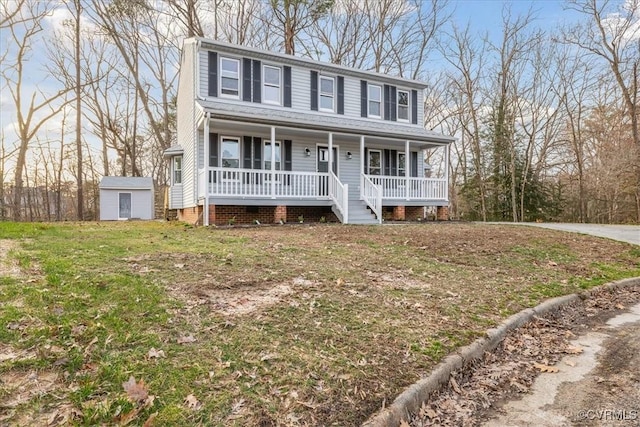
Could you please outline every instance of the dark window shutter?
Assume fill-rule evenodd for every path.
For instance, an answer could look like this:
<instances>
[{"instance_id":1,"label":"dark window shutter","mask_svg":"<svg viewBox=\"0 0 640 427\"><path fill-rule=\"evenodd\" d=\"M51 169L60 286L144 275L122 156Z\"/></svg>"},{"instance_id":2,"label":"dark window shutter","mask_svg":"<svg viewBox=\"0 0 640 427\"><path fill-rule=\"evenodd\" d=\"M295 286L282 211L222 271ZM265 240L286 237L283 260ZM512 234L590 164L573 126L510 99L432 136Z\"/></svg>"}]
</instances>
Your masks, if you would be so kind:
<instances>
[{"instance_id":1,"label":"dark window shutter","mask_svg":"<svg viewBox=\"0 0 640 427\"><path fill-rule=\"evenodd\" d=\"M284 97L283 101L285 107L292 107L292 71L290 66L284 66L283 69L284 91Z\"/></svg>"},{"instance_id":2,"label":"dark window shutter","mask_svg":"<svg viewBox=\"0 0 640 427\"><path fill-rule=\"evenodd\" d=\"M383 88L383 101L384 109L383 116L384 120L390 120L390 86L388 85L384 85Z\"/></svg>"},{"instance_id":3,"label":"dark window shutter","mask_svg":"<svg viewBox=\"0 0 640 427\"><path fill-rule=\"evenodd\" d=\"M217 54L218 53L209 51L208 56L208 96L217 97L218 87L217 71L218 67Z\"/></svg>"},{"instance_id":4,"label":"dark window shutter","mask_svg":"<svg viewBox=\"0 0 640 427\"><path fill-rule=\"evenodd\" d=\"M384 174L385 176L389 176L391 175L390 168L391 161L390 160L390 150L384 148L383 153L383 166Z\"/></svg>"},{"instance_id":5,"label":"dark window shutter","mask_svg":"<svg viewBox=\"0 0 640 427\"><path fill-rule=\"evenodd\" d=\"M390 120L395 121L397 121L397 90L395 86L391 86L390 91Z\"/></svg>"},{"instance_id":6,"label":"dark window shutter","mask_svg":"<svg viewBox=\"0 0 640 427\"><path fill-rule=\"evenodd\" d=\"M411 171L410 176L413 177L417 177L418 175L418 153L414 151L412 151L411 153L410 151L411 157Z\"/></svg>"},{"instance_id":7,"label":"dark window shutter","mask_svg":"<svg viewBox=\"0 0 640 427\"><path fill-rule=\"evenodd\" d=\"M361 80L361 117L367 117L368 115L368 102L367 85L367 81L365 80Z\"/></svg>"},{"instance_id":8,"label":"dark window shutter","mask_svg":"<svg viewBox=\"0 0 640 427\"><path fill-rule=\"evenodd\" d=\"M318 71L310 71L310 107L312 111L318 111Z\"/></svg>"},{"instance_id":9,"label":"dark window shutter","mask_svg":"<svg viewBox=\"0 0 640 427\"><path fill-rule=\"evenodd\" d=\"M262 169L262 139L258 137L254 137L253 140L253 148L254 146L253 155L253 169Z\"/></svg>"},{"instance_id":10,"label":"dark window shutter","mask_svg":"<svg viewBox=\"0 0 640 427\"><path fill-rule=\"evenodd\" d=\"M252 136L243 136L243 168L247 169L251 169L252 163Z\"/></svg>"},{"instance_id":11,"label":"dark window shutter","mask_svg":"<svg viewBox=\"0 0 640 427\"><path fill-rule=\"evenodd\" d=\"M261 103L261 61L257 60L253 60L253 71L252 75L253 85L253 102L257 103Z\"/></svg>"},{"instance_id":12,"label":"dark window shutter","mask_svg":"<svg viewBox=\"0 0 640 427\"><path fill-rule=\"evenodd\" d=\"M292 169L292 141L290 140L284 140L284 170L287 171L291 171Z\"/></svg>"},{"instance_id":13,"label":"dark window shutter","mask_svg":"<svg viewBox=\"0 0 640 427\"><path fill-rule=\"evenodd\" d=\"M369 173L368 166L368 148L365 147L364 154L363 162L364 164L364 173L367 174Z\"/></svg>"},{"instance_id":14,"label":"dark window shutter","mask_svg":"<svg viewBox=\"0 0 640 427\"><path fill-rule=\"evenodd\" d=\"M418 95L417 90L412 90L411 93L411 98L412 118L412 123L414 124L418 124L418 108L417 110Z\"/></svg>"},{"instance_id":15,"label":"dark window shutter","mask_svg":"<svg viewBox=\"0 0 640 427\"><path fill-rule=\"evenodd\" d=\"M390 175L394 176L398 176L397 165L397 150L391 150L390 153Z\"/></svg>"},{"instance_id":16,"label":"dark window shutter","mask_svg":"<svg viewBox=\"0 0 640 427\"><path fill-rule=\"evenodd\" d=\"M209 167L219 167L218 160L218 133L210 133L209 140Z\"/></svg>"},{"instance_id":17,"label":"dark window shutter","mask_svg":"<svg viewBox=\"0 0 640 427\"><path fill-rule=\"evenodd\" d=\"M243 84L242 97L243 101L251 101L252 83L251 68L252 66L250 58L243 58L242 64L243 64L242 74L243 76Z\"/></svg>"},{"instance_id":18,"label":"dark window shutter","mask_svg":"<svg viewBox=\"0 0 640 427\"><path fill-rule=\"evenodd\" d=\"M338 76L337 79L337 113L343 115L344 115L344 77L342 76Z\"/></svg>"}]
</instances>

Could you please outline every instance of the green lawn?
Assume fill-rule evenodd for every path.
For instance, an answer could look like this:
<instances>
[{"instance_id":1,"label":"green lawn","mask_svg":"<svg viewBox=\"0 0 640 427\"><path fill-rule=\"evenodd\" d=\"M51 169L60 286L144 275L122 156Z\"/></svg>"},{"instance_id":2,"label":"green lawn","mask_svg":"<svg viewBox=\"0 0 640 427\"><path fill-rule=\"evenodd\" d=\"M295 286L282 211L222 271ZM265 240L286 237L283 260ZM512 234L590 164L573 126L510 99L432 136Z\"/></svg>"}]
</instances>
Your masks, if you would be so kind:
<instances>
[{"instance_id":1,"label":"green lawn","mask_svg":"<svg viewBox=\"0 0 640 427\"><path fill-rule=\"evenodd\" d=\"M176 222L87 223L66 224L30 224L0 223L0 392L0 425L36 425L67 420L76 425L144 424L160 426L357 425L432 368L444 355L469 342L506 316L550 297L570 293L623 277L640 276L640 250L630 245L575 234L521 227L445 223L392 226L291 225L250 228L193 228Z\"/></svg>"}]
</instances>

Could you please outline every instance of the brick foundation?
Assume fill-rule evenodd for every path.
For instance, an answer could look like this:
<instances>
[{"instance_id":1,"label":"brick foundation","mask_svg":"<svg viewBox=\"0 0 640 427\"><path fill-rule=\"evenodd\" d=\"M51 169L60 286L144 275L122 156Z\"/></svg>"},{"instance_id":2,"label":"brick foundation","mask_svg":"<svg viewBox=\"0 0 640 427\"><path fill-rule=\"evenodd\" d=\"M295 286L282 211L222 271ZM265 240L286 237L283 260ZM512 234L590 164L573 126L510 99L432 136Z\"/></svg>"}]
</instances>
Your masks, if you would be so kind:
<instances>
[{"instance_id":1,"label":"brick foundation","mask_svg":"<svg viewBox=\"0 0 640 427\"><path fill-rule=\"evenodd\" d=\"M420 206L406 206L405 209L405 216L406 220L410 221L423 220L425 217L424 211L424 207Z\"/></svg>"},{"instance_id":2,"label":"brick foundation","mask_svg":"<svg viewBox=\"0 0 640 427\"><path fill-rule=\"evenodd\" d=\"M196 207L186 208L177 210L177 219L180 221L195 225L202 224L202 220L201 215L203 209L201 205Z\"/></svg>"},{"instance_id":3,"label":"brick foundation","mask_svg":"<svg viewBox=\"0 0 640 427\"><path fill-rule=\"evenodd\" d=\"M300 217L302 217L304 222L321 222L323 216L325 222L339 222L338 218L334 214L329 206L307 207L309 206L287 206L287 222L299 222Z\"/></svg>"},{"instance_id":4,"label":"brick foundation","mask_svg":"<svg viewBox=\"0 0 640 427\"><path fill-rule=\"evenodd\" d=\"M449 207L447 206L439 206L437 207L436 216L436 220L441 221L448 221L449 219Z\"/></svg>"},{"instance_id":5,"label":"brick foundation","mask_svg":"<svg viewBox=\"0 0 640 427\"><path fill-rule=\"evenodd\" d=\"M405 219L405 206L394 206L393 209L392 219L395 221L404 221Z\"/></svg>"},{"instance_id":6,"label":"brick foundation","mask_svg":"<svg viewBox=\"0 0 640 427\"><path fill-rule=\"evenodd\" d=\"M287 221L287 206L276 206L274 212L273 222L276 223L283 222Z\"/></svg>"}]
</instances>

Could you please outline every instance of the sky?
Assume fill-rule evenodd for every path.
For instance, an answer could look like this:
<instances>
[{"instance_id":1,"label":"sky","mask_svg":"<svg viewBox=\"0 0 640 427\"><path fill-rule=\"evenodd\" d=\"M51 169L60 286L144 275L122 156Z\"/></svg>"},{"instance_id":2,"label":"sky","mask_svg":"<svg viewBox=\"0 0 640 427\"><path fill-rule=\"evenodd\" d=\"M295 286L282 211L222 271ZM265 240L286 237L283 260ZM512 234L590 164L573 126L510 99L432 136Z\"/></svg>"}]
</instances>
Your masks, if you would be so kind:
<instances>
[{"instance_id":1,"label":"sky","mask_svg":"<svg viewBox=\"0 0 640 427\"><path fill-rule=\"evenodd\" d=\"M451 0L450 4L452 8L452 23L462 28L469 24L473 33L477 33L480 38L486 33L490 40L498 41L501 35L501 31L503 7L505 3L509 5L513 16L524 14L531 10L535 17L534 25L545 30L552 30L577 20L578 16L576 12L564 9L564 1L558 0L512 0L508 1L498 0ZM12 108L12 103L2 81L0 81L2 92L0 96L0 126L8 140L11 135L12 124L15 120L15 112ZM32 64L30 79L44 87L52 79L44 71L44 65ZM2 34L0 41L0 51L3 51L7 43L6 34ZM48 127L54 129L60 125L60 121L53 121ZM34 58L46 59L46 55L35 52ZM60 16L54 15L50 21L54 23L60 21ZM620 3L623 0L613 0ZM2 67L7 65L2 63Z\"/></svg>"}]
</instances>

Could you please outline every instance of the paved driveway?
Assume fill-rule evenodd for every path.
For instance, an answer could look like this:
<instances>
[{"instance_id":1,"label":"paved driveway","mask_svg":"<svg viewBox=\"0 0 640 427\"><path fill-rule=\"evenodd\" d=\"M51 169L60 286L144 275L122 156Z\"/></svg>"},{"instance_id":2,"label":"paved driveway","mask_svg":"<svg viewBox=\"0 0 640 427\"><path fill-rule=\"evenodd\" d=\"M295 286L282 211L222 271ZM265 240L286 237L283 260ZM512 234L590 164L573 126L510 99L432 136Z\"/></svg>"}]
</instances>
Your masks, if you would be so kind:
<instances>
[{"instance_id":1,"label":"paved driveway","mask_svg":"<svg viewBox=\"0 0 640 427\"><path fill-rule=\"evenodd\" d=\"M637 245L640 245L640 226L634 225L618 225L596 224L561 223L508 223L504 222L499 224L524 225L533 226L557 230L581 233L629 243Z\"/></svg>"}]
</instances>

